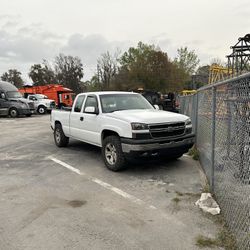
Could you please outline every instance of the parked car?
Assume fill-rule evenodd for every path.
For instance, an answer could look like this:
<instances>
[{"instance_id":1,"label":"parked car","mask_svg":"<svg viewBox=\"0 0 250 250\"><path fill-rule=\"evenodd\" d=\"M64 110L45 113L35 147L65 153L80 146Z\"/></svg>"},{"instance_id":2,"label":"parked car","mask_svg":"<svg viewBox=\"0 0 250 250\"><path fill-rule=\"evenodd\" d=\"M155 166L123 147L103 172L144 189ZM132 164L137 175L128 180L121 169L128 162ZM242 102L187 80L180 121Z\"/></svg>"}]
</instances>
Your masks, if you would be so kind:
<instances>
[{"instance_id":1,"label":"parked car","mask_svg":"<svg viewBox=\"0 0 250 250\"><path fill-rule=\"evenodd\" d=\"M28 100L22 97L22 96L18 90L13 84L6 82L1 81L0 84L0 115L5 116L9 116L13 118L15 118L21 115L30 116L35 112L34 102Z\"/></svg>"},{"instance_id":2,"label":"parked car","mask_svg":"<svg viewBox=\"0 0 250 250\"><path fill-rule=\"evenodd\" d=\"M184 115L155 109L142 95L136 93L126 92L92 92L79 94L76 98L71 111L59 110L52 110L51 117L51 126L54 131L54 136L55 144L59 147L67 146L70 137L91 144L101 147L103 159L106 165L110 170L117 171L125 167L126 161L131 155L143 156L141 155L161 154L168 155L173 158L179 158L193 146L194 142L194 135L192 132L192 124L190 118Z\"/></svg>"},{"instance_id":3,"label":"parked car","mask_svg":"<svg viewBox=\"0 0 250 250\"><path fill-rule=\"evenodd\" d=\"M32 95L28 95L27 99L33 101L35 106L35 108L39 114L46 114L44 113L49 112L54 108L56 108L56 104L54 100L48 99L49 98L45 95L41 94L36 94Z\"/></svg>"}]
</instances>

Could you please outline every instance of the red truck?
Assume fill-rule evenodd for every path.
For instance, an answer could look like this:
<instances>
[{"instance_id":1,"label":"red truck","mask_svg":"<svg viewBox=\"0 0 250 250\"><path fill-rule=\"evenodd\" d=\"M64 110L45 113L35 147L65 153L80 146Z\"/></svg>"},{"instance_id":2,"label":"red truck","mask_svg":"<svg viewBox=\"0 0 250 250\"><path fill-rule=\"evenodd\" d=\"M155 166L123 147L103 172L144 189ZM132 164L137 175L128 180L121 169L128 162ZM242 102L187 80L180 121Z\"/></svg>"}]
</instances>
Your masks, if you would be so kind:
<instances>
[{"instance_id":1,"label":"red truck","mask_svg":"<svg viewBox=\"0 0 250 250\"><path fill-rule=\"evenodd\" d=\"M28 95L33 94L41 94L45 95L50 99L55 100L57 107L61 108L62 106L67 107L67 106L71 107L73 104L74 99L75 95L73 91L70 89L58 84L48 84L50 85L40 86L24 86L23 88L19 89L19 91L26 99Z\"/></svg>"}]
</instances>

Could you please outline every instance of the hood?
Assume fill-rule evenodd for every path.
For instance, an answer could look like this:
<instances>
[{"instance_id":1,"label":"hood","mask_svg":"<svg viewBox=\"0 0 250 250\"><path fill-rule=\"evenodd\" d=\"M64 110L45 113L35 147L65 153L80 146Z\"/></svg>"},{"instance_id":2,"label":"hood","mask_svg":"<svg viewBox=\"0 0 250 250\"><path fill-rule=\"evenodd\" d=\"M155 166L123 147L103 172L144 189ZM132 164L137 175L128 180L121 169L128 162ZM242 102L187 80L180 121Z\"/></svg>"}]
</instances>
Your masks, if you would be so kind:
<instances>
[{"instance_id":1,"label":"hood","mask_svg":"<svg viewBox=\"0 0 250 250\"><path fill-rule=\"evenodd\" d=\"M56 102L54 100L50 99L39 99L39 102L46 104L50 104L52 102Z\"/></svg>"},{"instance_id":2,"label":"hood","mask_svg":"<svg viewBox=\"0 0 250 250\"><path fill-rule=\"evenodd\" d=\"M27 104L31 102L31 101L28 100L24 98L8 98L8 100L13 101L24 103L26 103Z\"/></svg>"},{"instance_id":3,"label":"hood","mask_svg":"<svg viewBox=\"0 0 250 250\"><path fill-rule=\"evenodd\" d=\"M176 122L183 122L188 119L188 117L184 115L176 113L160 110L155 110L151 109L153 110L132 110L116 111L112 113L107 113L106 116L122 120L129 122L135 122L149 124L159 123Z\"/></svg>"}]
</instances>

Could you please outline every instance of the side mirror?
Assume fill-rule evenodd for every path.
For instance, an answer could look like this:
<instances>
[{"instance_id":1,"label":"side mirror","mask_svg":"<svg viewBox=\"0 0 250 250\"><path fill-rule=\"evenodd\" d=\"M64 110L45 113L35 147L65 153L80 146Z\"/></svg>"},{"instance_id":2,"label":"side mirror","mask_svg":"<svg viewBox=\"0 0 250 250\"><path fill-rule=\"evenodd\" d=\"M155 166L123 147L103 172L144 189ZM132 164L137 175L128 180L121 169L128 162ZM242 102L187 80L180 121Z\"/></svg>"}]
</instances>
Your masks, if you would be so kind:
<instances>
[{"instance_id":1,"label":"side mirror","mask_svg":"<svg viewBox=\"0 0 250 250\"><path fill-rule=\"evenodd\" d=\"M84 111L85 113L94 114L98 114L98 112L94 106L90 106L86 107Z\"/></svg>"},{"instance_id":2,"label":"side mirror","mask_svg":"<svg viewBox=\"0 0 250 250\"><path fill-rule=\"evenodd\" d=\"M1 99L6 99L6 95L3 93L1 93L1 97L0 95Z\"/></svg>"},{"instance_id":3,"label":"side mirror","mask_svg":"<svg viewBox=\"0 0 250 250\"><path fill-rule=\"evenodd\" d=\"M160 110L159 106L155 104L154 107L156 110Z\"/></svg>"}]
</instances>

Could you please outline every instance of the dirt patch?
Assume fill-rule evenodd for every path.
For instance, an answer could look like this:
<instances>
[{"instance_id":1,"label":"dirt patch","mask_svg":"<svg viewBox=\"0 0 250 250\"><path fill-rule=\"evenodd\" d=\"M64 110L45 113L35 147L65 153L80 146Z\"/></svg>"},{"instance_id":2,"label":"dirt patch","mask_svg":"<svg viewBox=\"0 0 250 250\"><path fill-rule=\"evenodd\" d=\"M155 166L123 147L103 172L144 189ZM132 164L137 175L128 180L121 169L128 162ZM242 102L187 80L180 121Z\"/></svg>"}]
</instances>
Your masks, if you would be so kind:
<instances>
[{"instance_id":1,"label":"dirt patch","mask_svg":"<svg viewBox=\"0 0 250 250\"><path fill-rule=\"evenodd\" d=\"M74 208L81 207L87 203L87 201L75 200L71 200L73 201L68 201L68 203L67 204L72 207Z\"/></svg>"}]
</instances>

